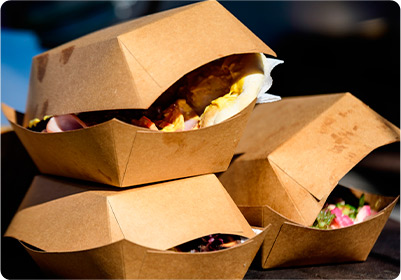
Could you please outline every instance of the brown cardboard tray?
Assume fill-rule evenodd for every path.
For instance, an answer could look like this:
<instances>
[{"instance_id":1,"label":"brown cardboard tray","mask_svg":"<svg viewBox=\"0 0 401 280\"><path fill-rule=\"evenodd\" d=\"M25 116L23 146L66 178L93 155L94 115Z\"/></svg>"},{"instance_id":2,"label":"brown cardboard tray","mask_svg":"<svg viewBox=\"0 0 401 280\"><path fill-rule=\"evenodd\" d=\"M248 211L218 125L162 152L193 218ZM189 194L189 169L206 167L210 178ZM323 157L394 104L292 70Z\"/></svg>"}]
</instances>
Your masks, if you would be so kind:
<instances>
[{"instance_id":1,"label":"brown cardboard tray","mask_svg":"<svg viewBox=\"0 0 401 280\"><path fill-rule=\"evenodd\" d=\"M349 93L338 93L284 98L280 102L269 104L269 106L259 105L254 109L244 133L236 150L236 155L227 171L219 175L220 180L251 225L262 225L267 221L273 225L263 245L262 264L264 268L281 266L337 262L366 259L389 215L397 199L378 198L372 199L371 203L375 204L377 200L383 199L388 203L382 206L380 214L364 222L344 229L323 231L310 228L327 199L342 177L366 156L378 147L400 141L400 129L390 123ZM323 238L333 245L318 249ZM346 240L347 233L357 235L358 239Z\"/></svg>"},{"instance_id":2,"label":"brown cardboard tray","mask_svg":"<svg viewBox=\"0 0 401 280\"><path fill-rule=\"evenodd\" d=\"M4 235L19 240L38 265L48 274L68 278L159 278L167 279L190 278L242 278L245 274L260 247L269 226L256 235L218 180L214 175L205 175L133 188L117 189L97 184L37 175ZM171 251L169 249L186 242L203 236L217 233L239 235L248 238L245 242L227 249L202 253L187 253Z\"/></svg>"},{"instance_id":3,"label":"brown cardboard tray","mask_svg":"<svg viewBox=\"0 0 401 280\"><path fill-rule=\"evenodd\" d=\"M147 16L101 30L82 37L50 50L33 58L26 111L22 114L3 104L3 111L41 173L93 181L120 187L136 185L223 171L227 168L255 102L230 119L217 125L193 131L162 133L131 125L115 119L93 126L77 130L57 133L36 133L25 128L30 120L46 116L117 109L146 109L173 84L187 73L211 61L234 54L261 53L276 56L273 51L216 1L204 1Z\"/></svg>"}]
</instances>

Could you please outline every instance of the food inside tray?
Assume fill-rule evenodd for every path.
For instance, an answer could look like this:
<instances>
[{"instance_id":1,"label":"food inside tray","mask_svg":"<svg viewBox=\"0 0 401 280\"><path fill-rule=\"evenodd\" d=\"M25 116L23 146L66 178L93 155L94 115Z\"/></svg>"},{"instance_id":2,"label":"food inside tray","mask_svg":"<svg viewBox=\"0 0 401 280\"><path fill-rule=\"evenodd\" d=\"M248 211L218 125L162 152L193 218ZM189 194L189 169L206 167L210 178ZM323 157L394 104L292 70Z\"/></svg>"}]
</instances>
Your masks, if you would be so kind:
<instances>
[{"instance_id":1,"label":"food inside tray","mask_svg":"<svg viewBox=\"0 0 401 280\"><path fill-rule=\"evenodd\" d=\"M335 229L344 227L359 223L365 220L369 217L375 215L377 212L371 209L369 204L365 203L364 194L359 197L351 200L346 200L342 198L333 196L329 197L328 201L323 208L319 213L313 225L314 228L323 229Z\"/></svg>"},{"instance_id":2,"label":"food inside tray","mask_svg":"<svg viewBox=\"0 0 401 280\"><path fill-rule=\"evenodd\" d=\"M208 63L185 75L164 92L148 109L129 109L83 112L73 114L46 116L42 119L37 118L30 120L28 128L38 132L61 132L83 128L101 123L115 118L133 125L153 130L170 132L191 130L209 126L219 123L233 116L243 110L257 98L263 102L269 102L269 95L263 94L270 79L270 70L281 61L268 58L262 53L251 53L227 56Z\"/></svg>"}]
</instances>

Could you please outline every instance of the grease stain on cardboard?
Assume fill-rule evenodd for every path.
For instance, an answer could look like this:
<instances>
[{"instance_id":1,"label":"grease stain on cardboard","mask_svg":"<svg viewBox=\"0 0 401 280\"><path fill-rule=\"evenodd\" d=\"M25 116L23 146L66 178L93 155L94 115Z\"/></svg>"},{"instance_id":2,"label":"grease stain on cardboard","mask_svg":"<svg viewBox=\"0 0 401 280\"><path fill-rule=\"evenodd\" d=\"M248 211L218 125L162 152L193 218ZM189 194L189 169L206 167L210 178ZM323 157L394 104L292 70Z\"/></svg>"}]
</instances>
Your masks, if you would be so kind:
<instances>
[{"instance_id":1,"label":"grease stain on cardboard","mask_svg":"<svg viewBox=\"0 0 401 280\"><path fill-rule=\"evenodd\" d=\"M67 64L74 50L75 46L76 45L73 45L69 47L64 49L61 51L61 55L59 61L65 65L66 64Z\"/></svg>"},{"instance_id":2,"label":"grease stain on cardboard","mask_svg":"<svg viewBox=\"0 0 401 280\"><path fill-rule=\"evenodd\" d=\"M37 62L37 78L41 83L45 75L48 62L49 56L48 54L43 54L37 57L38 64Z\"/></svg>"},{"instance_id":3,"label":"grease stain on cardboard","mask_svg":"<svg viewBox=\"0 0 401 280\"><path fill-rule=\"evenodd\" d=\"M350 110L348 110L344 112L338 112L338 115L345 118L346 116L347 118L347 115L352 113L353 112L350 108Z\"/></svg>"},{"instance_id":4,"label":"grease stain on cardboard","mask_svg":"<svg viewBox=\"0 0 401 280\"><path fill-rule=\"evenodd\" d=\"M48 105L49 103L47 99L43 104L42 110L41 111L41 115L44 115L42 116L46 115L47 109L48 109Z\"/></svg>"},{"instance_id":5,"label":"grease stain on cardboard","mask_svg":"<svg viewBox=\"0 0 401 280\"><path fill-rule=\"evenodd\" d=\"M346 148L347 150L347 146L345 146L341 144L337 144L330 150L332 151L339 154L340 153L342 153Z\"/></svg>"},{"instance_id":6,"label":"grease stain on cardboard","mask_svg":"<svg viewBox=\"0 0 401 280\"><path fill-rule=\"evenodd\" d=\"M321 128L319 132L322 134L326 134L330 132L331 130L331 126L337 121L334 118L330 117L326 117L323 122Z\"/></svg>"}]
</instances>

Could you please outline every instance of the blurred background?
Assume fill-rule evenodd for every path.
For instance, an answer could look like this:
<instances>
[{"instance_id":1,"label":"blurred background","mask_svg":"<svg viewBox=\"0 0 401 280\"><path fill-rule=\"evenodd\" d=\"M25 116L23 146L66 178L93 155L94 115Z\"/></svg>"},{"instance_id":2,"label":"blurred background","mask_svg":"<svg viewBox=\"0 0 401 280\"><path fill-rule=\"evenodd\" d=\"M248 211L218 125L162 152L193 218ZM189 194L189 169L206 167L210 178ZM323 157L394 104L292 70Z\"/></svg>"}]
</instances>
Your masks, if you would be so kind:
<instances>
[{"instance_id":1,"label":"blurred background","mask_svg":"<svg viewBox=\"0 0 401 280\"><path fill-rule=\"evenodd\" d=\"M273 73L274 82L270 93L286 96L303 95L349 91L359 98L383 116L398 126L400 122L400 9L396 2L386 1L221 1L223 5L276 52L279 58L284 60L285 64L278 66ZM192 3L191 1L8 1L3 4L1 11L1 85L2 101L23 112L25 107L31 60L32 56L93 31L124 21L148 14ZM8 123L2 118L2 125Z\"/></svg>"},{"instance_id":2,"label":"blurred background","mask_svg":"<svg viewBox=\"0 0 401 280\"><path fill-rule=\"evenodd\" d=\"M400 8L396 2L390 1L222 1L219 2L276 52L278 57L285 62L273 70L272 75L274 82L269 92L283 97L292 96L344 92L350 92L395 125L400 126ZM194 1L8 1L3 4L1 10L1 101L24 113L32 57L46 50L96 30L145 15L188 4ZM387 195L398 195L400 190L400 171L399 142L379 149L366 158L348 174L344 178L341 183ZM29 184L29 176L37 172L29 158L22 150L17 153L3 143L12 143L18 146L18 139L13 135L9 135L6 142L2 136L2 211L2 234L16 210ZM8 157L22 159L26 166L20 162L13 165L3 160ZM5 265L3 256L2 261L2 270L9 268L14 275L24 277L24 274L18 274L12 267ZM12 190L4 187L16 183L14 178L18 178L21 185ZM399 208L393 211L392 217L399 221ZM9 124L2 114L1 123L3 128Z\"/></svg>"}]
</instances>

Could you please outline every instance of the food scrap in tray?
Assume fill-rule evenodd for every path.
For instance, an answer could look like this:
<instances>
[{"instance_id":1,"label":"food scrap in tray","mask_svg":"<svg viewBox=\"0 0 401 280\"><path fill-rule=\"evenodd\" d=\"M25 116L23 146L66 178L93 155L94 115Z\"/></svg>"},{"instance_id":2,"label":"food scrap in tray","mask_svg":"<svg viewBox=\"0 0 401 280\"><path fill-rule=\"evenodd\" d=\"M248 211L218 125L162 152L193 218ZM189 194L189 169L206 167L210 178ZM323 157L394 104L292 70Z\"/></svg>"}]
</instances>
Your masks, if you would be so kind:
<instances>
[{"instance_id":1,"label":"food scrap in tray","mask_svg":"<svg viewBox=\"0 0 401 280\"><path fill-rule=\"evenodd\" d=\"M365 205L364 194L362 194L358 201L358 203L347 201L341 198L329 198L328 201L323 208L319 213L312 227L320 229L336 229L348 226L359 223L363 221L369 217L374 215L377 213L375 210L371 209L370 205L366 204Z\"/></svg>"},{"instance_id":2,"label":"food scrap in tray","mask_svg":"<svg viewBox=\"0 0 401 280\"><path fill-rule=\"evenodd\" d=\"M193 130L219 123L238 113L252 102L259 95L269 79L271 70L279 60L268 59L262 53L252 53L233 55L212 61L185 75L164 92L148 109L128 109L86 112L65 115L47 116L41 120L37 118L30 121L28 128L34 131L46 133L67 131L95 125L115 118L127 123L156 131L168 131L166 132Z\"/></svg>"},{"instance_id":3,"label":"food scrap in tray","mask_svg":"<svg viewBox=\"0 0 401 280\"><path fill-rule=\"evenodd\" d=\"M242 237L236 235L224 234L211 234L185 243L170 249L170 250L178 252L188 252L193 253L204 252L208 252L220 250L230 248L245 241L246 239Z\"/></svg>"}]
</instances>

